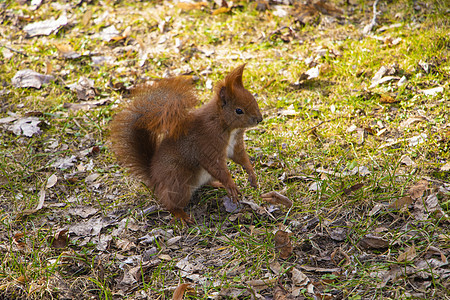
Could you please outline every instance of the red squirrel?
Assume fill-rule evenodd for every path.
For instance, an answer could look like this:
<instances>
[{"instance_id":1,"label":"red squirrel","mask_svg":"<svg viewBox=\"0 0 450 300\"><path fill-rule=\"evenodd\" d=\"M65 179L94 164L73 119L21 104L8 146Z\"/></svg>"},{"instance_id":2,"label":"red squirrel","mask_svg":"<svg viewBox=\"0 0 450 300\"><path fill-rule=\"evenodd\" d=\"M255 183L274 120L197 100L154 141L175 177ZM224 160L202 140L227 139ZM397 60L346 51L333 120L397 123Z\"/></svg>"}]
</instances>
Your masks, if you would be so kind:
<instances>
[{"instance_id":1,"label":"red squirrel","mask_svg":"<svg viewBox=\"0 0 450 300\"><path fill-rule=\"evenodd\" d=\"M242 76L245 63L230 72L224 79L216 84L212 100L198 108L193 108L199 103L192 84L186 78L178 77L161 80L152 85L144 85L135 89L132 102L114 117L111 126L112 149L120 163L129 169L130 173L154 190L156 196L164 207L177 219L189 223L193 223L191 218L184 211L193 193L204 184L211 183L214 179L220 182L234 202L237 202L239 191L227 167L226 160L228 158L241 165L247 173L251 186L257 188L257 179L244 145L243 136L245 129L256 125L263 120L258 104L250 92L243 87Z\"/></svg>"}]
</instances>

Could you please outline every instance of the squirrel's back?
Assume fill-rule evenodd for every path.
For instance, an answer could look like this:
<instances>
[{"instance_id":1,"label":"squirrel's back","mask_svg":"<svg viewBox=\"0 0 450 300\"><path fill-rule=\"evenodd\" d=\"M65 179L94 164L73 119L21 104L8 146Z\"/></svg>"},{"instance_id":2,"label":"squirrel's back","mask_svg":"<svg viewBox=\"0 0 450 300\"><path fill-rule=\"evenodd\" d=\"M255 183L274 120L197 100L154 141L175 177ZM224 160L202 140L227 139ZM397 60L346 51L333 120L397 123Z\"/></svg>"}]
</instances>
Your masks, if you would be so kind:
<instances>
[{"instance_id":1,"label":"squirrel's back","mask_svg":"<svg viewBox=\"0 0 450 300\"><path fill-rule=\"evenodd\" d=\"M150 183L151 160L161 140L168 137L177 138L181 135L185 134L186 126L192 116L191 110L198 102L191 79L178 77L167 79L162 79L152 85L140 85L132 91L132 102L125 106L123 110L116 115L111 124L111 133L112 149L121 164L129 169L131 173L148 184Z\"/></svg>"}]
</instances>

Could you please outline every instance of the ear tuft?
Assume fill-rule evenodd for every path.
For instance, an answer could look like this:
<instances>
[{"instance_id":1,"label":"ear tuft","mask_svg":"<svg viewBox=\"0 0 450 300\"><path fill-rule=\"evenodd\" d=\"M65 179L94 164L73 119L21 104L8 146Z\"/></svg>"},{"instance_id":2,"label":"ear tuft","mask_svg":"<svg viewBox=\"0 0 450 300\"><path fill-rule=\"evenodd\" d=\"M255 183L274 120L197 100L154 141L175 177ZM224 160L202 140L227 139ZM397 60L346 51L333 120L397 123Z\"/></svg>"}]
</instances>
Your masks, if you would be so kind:
<instances>
[{"instance_id":1,"label":"ear tuft","mask_svg":"<svg viewBox=\"0 0 450 300\"><path fill-rule=\"evenodd\" d=\"M242 77L244 68L246 64L245 63L234 69L226 76L225 80L225 84L228 90L231 91L233 90L233 87L242 87L243 89L243 82Z\"/></svg>"}]
</instances>

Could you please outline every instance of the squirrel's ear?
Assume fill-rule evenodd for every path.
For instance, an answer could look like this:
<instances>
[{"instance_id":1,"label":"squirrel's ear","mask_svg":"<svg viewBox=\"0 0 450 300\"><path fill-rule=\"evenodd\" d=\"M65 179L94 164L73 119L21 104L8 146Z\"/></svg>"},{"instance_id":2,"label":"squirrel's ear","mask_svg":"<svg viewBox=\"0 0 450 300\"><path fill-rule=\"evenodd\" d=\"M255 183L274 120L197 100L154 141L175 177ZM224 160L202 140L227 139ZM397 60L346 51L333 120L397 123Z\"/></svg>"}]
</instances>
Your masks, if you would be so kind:
<instances>
[{"instance_id":1,"label":"squirrel's ear","mask_svg":"<svg viewBox=\"0 0 450 300\"><path fill-rule=\"evenodd\" d=\"M230 72L226 77L225 80L225 84L227 88L230 92L233 90L233 87L243 87L243 83L242 78L244 68L246 64L244 63Z\"/></svg>"}]
</instances>

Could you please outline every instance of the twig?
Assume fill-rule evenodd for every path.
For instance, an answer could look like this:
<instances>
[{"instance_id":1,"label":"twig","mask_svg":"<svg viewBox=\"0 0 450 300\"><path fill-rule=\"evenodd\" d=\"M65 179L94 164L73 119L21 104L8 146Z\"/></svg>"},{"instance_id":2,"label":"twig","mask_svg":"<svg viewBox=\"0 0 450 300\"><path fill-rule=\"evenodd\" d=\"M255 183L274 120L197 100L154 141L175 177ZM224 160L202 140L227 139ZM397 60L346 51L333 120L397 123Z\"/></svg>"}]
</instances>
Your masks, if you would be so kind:
<instances>
[{"instance_id":1,"label":"twig","mask_svg":"<svg viewBox=\"0 0 450 300\"><path fill-rule=\"evenodd\" d=\"M325 123L334 121L334 120L345 117L343 116L338 116L340 117L335 117L335 118L323 121L322 121L318 124L302 131L300 132L302 133L313 130L314 129L320 126Z\"/></svg>"},{"instance_id":2,"label":"twig","mask_svg":"<svg viewBox=\"0 0 450 300\"><path fill-rule=\"evenodd\" d=\"M376 7L379 1L380 0L375 0L374 4L373 5L373 17L370 23L364 27L363 32L363 34L367 35L368 34L373 30L373 27L375 27L377 23L377 16L382 13L378 12L377 11L377 7Z\"/></svg>"},{"instance_id":3,"label":"twig","mask_svg":"<svg viewBox=\"0 0 450 300\"><path fill-rule=\"evenodd\" d=\"M25 57L29 57L28 56L27 54L23 52L12 48L5 45L0 45L0 47L3 47L9 50L25 56Z\"/></svg>"}]
</instances>

